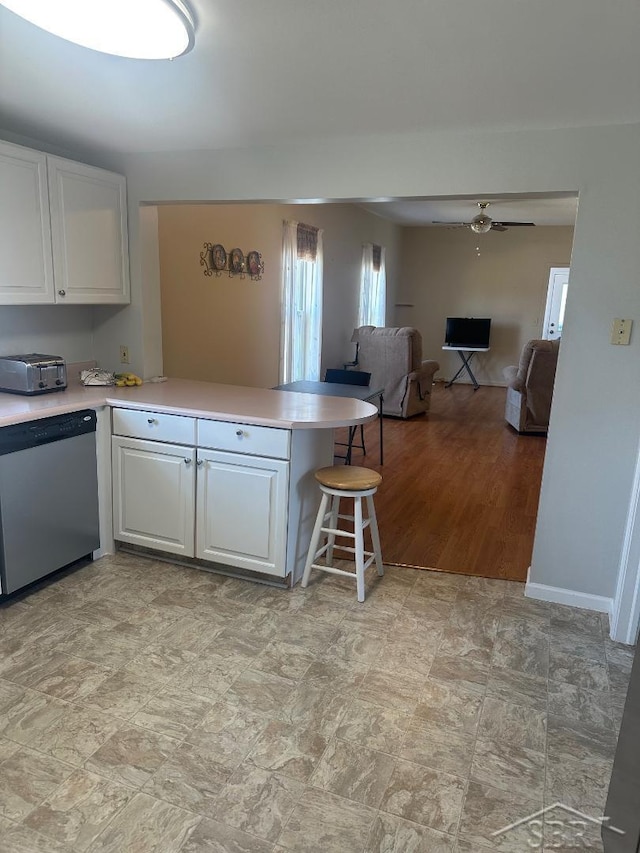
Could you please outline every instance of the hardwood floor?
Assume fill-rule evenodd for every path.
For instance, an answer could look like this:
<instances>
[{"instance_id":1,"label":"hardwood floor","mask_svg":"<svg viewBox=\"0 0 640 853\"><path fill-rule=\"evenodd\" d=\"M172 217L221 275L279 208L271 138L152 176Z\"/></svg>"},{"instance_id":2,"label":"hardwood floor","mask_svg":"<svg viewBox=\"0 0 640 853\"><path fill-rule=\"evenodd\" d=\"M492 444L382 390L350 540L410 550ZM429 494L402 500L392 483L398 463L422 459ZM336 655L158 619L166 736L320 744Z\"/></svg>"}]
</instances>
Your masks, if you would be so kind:
<instances>
[{"instance_id":1,"label":"hardwood floor","mask_svg":"<svg viewBox=\"0 0 640 853\"><path fill-rule=\"evenodd\" d=\"M377 423L365 427L367 455L355 450L353 462L379 470L385 478L375 498L384 560L388 562L502 579L525 580L531 557L546 439L538 436L518 436L504 421L505 388L482 387L475 393L471 386L459 385L446 389L440 383L434 387L430 415L405 421L385 417L384 430L385 466L378 466Z\"/></svg>"}]
</instances>

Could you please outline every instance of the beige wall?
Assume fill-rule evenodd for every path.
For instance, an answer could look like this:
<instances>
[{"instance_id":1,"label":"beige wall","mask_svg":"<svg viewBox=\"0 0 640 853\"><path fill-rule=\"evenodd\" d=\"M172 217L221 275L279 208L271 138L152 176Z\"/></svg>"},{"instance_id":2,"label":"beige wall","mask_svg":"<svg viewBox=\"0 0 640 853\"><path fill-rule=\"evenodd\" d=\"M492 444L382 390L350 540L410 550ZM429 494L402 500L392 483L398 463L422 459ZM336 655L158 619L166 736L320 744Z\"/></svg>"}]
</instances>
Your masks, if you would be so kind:
<instances>
[{"instance_id":1,"label":"beige wall","mask_svg":"<svg viewBox=\"0 0 640 853\"><path fill-rule=\"evenodd\" d=\"M283 219L295 219L324 229L323 367L338 366L353 356L353 347L349 342L356 321L362 247L364 241L383 243L387 250L388 306L392 313L400 229L351 204L299 205L253 204L159 206L158 216L164 373L168 376L264 387L278 383L282 230ZM198 256L205 242L221 243L228 251L234 247L262 252L265 270L262 280L257 282L224 273L220 278L205 276Z\"/></svg>"},{"instance_id":2,"label":"beige wall","mask_svg":"<svg viewBox=\"0 0 640 853\"><path fill-rule=\"evenodd\" d=\"M550 267L570 266L573 226L511 229L477 236L467 229L420 228L414 227L402 229L402 262L397 300L414 306L396 308L396 321L400 325L414 325L422 331L424 358L436 358L441 366L440 376L452 377L460 365L458 354L443 351L446 316L487 317L492 319L490 352L476 357L473 369L480 384L504 384L502 370L505 365L517 364L523 344L541 335ZM479 258L475 247L481 248Z\"/></svg>"}]
</instances>

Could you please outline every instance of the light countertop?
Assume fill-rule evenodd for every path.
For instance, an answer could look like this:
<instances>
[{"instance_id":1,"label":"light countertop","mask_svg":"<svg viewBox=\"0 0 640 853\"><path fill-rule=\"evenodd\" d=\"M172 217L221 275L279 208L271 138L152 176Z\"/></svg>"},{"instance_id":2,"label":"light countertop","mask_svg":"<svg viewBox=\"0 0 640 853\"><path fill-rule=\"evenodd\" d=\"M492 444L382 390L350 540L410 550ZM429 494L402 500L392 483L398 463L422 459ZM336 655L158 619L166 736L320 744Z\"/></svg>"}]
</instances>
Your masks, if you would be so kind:
<instances>
[{"instance_id":1,"label":"light countertop","mask_svg":"<svg viewBox=\"0 0 640 853\"><path fill-rule=\"evenodd\" d=\"M194 417L291 429L331 428L367 422L377 418L377 409L373 404L350 398L342 398L178 379L170 379L161 383L145 383L141 386L120 388L112 386L84 386L71 381L67 390L34 396L24 396L0 392L0 425L8 425L89 408L99 408L105 406L140 409Z\"/></svg>"}]
</instances>

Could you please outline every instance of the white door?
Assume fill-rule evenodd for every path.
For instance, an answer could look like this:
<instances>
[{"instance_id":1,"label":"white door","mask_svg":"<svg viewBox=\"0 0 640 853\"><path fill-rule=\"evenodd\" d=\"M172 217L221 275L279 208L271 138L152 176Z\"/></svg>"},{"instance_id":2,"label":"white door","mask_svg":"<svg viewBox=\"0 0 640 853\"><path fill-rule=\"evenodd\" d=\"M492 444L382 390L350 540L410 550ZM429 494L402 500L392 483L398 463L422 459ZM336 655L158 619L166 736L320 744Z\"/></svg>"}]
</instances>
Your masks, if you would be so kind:
<instances>
[{"instance_id":1,"label":"white door","mask_svg":"<svg viewBox=\"0 0 640 853\"><path fill-rule=\"evenodd\" d=\"M56 284L56 301L65 304L102 304L129 302L129 265L126 208L126 182L123 176L55 157L47 157L54 267Z\"/></svg>"},{"instance_id":2,"label":"white door","mask_svg":"<svg viewBox=\"0 0 640 853\"><path fill-rule=\"evenodd\" d=\"M114 539L189 557L194 555L195 482L195 449L157 442L113 436L112 443Z\"/></svg>"},{"instance_id":3,"label":"white door","mask_svg":"<svg viewBox=\"0 0 640 853\"><path fill-rule=\"evenodd\" d=\"M46 163L46 156L41 153L7 143L0 144L0 304L33 304L54 302L54 289Z\"/></svg>"},{"instance_id":4,"label":"white door","mask_svg":"<svg viewBox=\"0 0 640 853\"><path fill-rule=\"evenodd\" d=\"M196 557L241 568L284 577L286 571L288 462L267 458L199 449L197 464Z\"/></svg>"},{"instance_id":5,"label":"white door","mask_svg":"<svg viewBox=\"0 0 640 853\"><path fill-rule=\"evenodd\" d=\"M561 337L568 289L570 268L551 268L547 296L547 300L542 335L542 339L553 340Z\"/></svg>"}]
</instances>

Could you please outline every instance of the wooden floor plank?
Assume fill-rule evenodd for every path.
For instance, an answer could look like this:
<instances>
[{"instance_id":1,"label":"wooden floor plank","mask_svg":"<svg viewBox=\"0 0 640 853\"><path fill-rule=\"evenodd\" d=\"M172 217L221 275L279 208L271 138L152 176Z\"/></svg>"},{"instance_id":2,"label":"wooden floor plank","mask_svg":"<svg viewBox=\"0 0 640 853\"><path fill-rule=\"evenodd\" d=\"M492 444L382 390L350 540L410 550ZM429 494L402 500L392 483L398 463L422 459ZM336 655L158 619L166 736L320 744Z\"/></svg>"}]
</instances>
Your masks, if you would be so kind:
<instances>
[{"instance_id":1,"label":"wooden floor plank","mask_svg":"<svg viewBox=\"0 0 640 853\"><path fill-rule=\"evenodd\" d=\"M525 580L531 558L546 439L538 436L519 436L504 421L505 388L483 387L474 393L471 386L459 385L446 389L440 383L434 387L430 415L405 421L385 417L384 430L385 465L378 466L378 423L368 424L365 429L367 456L355 450L353 462L381 471L384 480L375 498L385 562L512 580Z\"/></svg>"}]
</instances>

